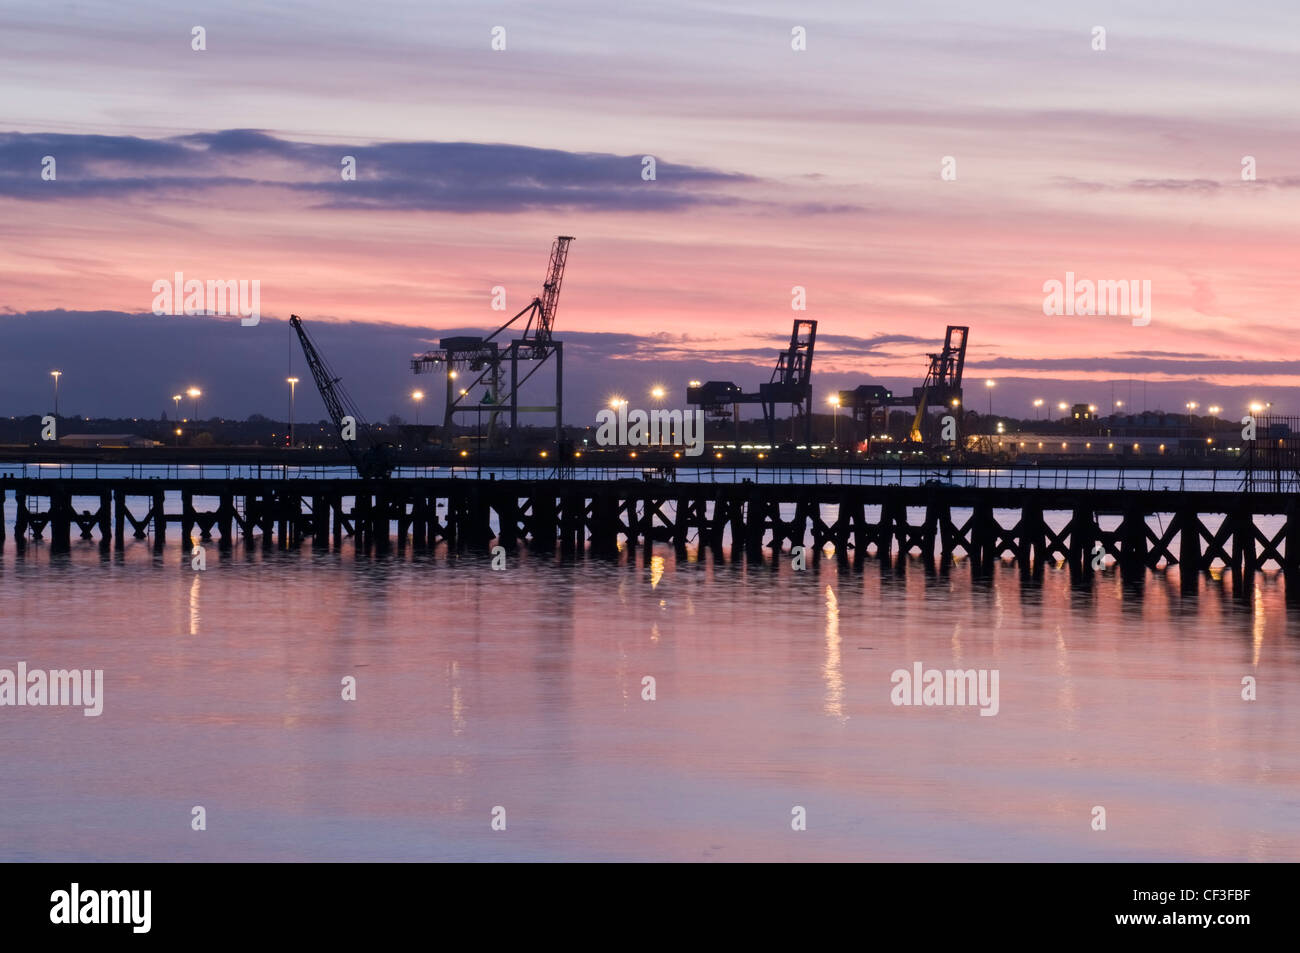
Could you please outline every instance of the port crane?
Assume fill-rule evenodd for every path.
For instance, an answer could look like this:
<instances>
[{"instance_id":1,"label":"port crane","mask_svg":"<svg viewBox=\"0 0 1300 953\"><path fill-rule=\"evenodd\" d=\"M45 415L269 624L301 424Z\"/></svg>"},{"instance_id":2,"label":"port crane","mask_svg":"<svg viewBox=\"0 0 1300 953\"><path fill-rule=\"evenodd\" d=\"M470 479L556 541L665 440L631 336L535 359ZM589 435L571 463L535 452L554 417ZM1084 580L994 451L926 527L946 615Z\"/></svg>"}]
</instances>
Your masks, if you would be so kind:
<instances>
[{"instance_id":1,"label":"port crane","mask_svg":"<svg viewBox=\"0 0 1300 953\"><path fill-rule=\"evenodd\" d=\"M556 440L561 440L563 368L563 345L553 335L555 317L569 249L574 236L558 236L553 242L542 292L519 312L486 337L458 336L440 339L439 348L415 356L411 362L413 373L422 374L445 368L446 390L444 429L448 431L458 413L488 414L487 443L495 446L498 441L497 419L501 414L509 412L511 433L517 428L519 412L554 412ZM556 381L554 406L520 406L519 390L553 356L555 360ZM519 338L506 342L503 333L523 321L523 333ZM483 397L476 401L472 393L479 384L486 388ZM519 362L532 363L532 367L520 378ZM462 371L478 375L456 384ZM503 380L506 363L509 367L509 384Z\"/></svg>"},{"instance_id":2,"label":"port crane","mask_svg":"<svg viewBox=\"0 0 1300 953\"><path fill-rule=\"evenodd\" d=\"M792 440L798 419L802 418L803 441L807 447L812 444L812 393L811 378L818 321L794 319L789 346L779 354L769 382L760 384L757 392L746 393L739 385L729 381L692 382L687 391L687 402L702 407L707 416L718 418L730 416L726 406L731 404L737 414L740 404L761 404L769 442L773 447L777 446L775 425L777 405L788 403L791 407Z\"/></svg>"},{"instance_id":3,"label":"port crane","mask_svg":"<svg viewBox=\"0 0 1300 953\"><path fill-rule=\"evenodd\" d=\"M297 315L291 315L290 323L297 335L309 368L341 442L358 474L364 480L389 478L393 468L389 460L389 445L376 439L369 425L344 387L339 376L334 373L316 347Z\"/></svg>"}]
</instances>

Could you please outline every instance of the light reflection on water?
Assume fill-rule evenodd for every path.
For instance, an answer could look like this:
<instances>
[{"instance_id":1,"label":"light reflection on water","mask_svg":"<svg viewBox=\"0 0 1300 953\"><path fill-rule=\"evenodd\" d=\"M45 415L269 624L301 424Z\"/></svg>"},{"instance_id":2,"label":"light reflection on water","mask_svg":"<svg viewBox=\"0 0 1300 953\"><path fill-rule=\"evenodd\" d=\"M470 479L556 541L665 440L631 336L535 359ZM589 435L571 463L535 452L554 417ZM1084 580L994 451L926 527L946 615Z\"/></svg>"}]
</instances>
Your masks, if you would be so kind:
<instances>
[{"instance_id":1,"label":"light reflection on water","mask_svg":"<svg viewBox=\"0 0 1300 953\"><path fill-rule=\"evenodd\" d=\"M210 554L200 575L177 544L155 557L148 541L130 541L121 556L78 541L66 557L35 543L18 559L9 540L0 557L0 666L104 668L106 698L101 718L61 709L0 708L0 859L1089 859L1295 859L1300 852L1300 752L1293 714L1300 709L1300 640L1280 575L1260 574L1251 593L1235 594L1230 576L1204 577L1196 596L1181 594L1176 571L1126 583L1108 572L1085 590L1051 567L1035 582L1007 563L989 579L973 579L965 565L929 577L916 562L900 574L869 561L857 572L810 555L810 571L675 556L667 546L611 562L511 553L505 572L474 556L358 557L353 550ZM973 709L893 707L890 674L919 661L931 667L1000 670L1000 714L988 718ZM191 806L207 808L208 831L190 831ZM1092 806L1107 807L1108 831L1090 830ZM507 831L488 829L493 806L507 807ZM790 830L791 806L807 808L808 830ZM357 702L340 700L343 676L357 677ZM1240 699L1244 675L1258 679L1258 701ZM642 676L656 677L656 701L642 701Z\"/></svg>"}]
</instances>

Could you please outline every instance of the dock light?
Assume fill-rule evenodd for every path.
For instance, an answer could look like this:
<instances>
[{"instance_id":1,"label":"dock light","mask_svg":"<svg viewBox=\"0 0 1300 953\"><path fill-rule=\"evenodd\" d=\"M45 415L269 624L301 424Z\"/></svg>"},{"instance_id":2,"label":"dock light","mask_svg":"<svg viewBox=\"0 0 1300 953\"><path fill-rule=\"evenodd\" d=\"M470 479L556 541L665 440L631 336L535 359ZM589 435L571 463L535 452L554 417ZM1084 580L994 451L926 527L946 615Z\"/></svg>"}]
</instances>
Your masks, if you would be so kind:
<instances>
[{"instance_id":1,"label":"dock light","mask_svg":"<svg viewBox=\"0 0 1300 953\"><path fill-rule=\"evenodd\" d=\"M463 458L468 456L468 451L466 450L462 450L459 455Z\"/></svg>"},{"instance_id":2,"label":"dock light","mask_svg":"<svg viewBox=\"0 0 1300 953\"><path fill-rule=\"evenodd\" d=\"M677 451L676 450L673 454L674 459L680 459L681 454Z\"/></svg>"},{"instance_id":3,"label":"dock light","mask_svg":"<svg viewBox=\"0 0 1300 953\"><path fill-rule=\"evenodd\" d=\"M1259 402L1251 402L1248 409L1253 413L1261 413L1265 409L1265 405Z\"/></svg>"},{"instance_id":4,"label":"dock light","mask_svg":"<svg viewBox=\"0 0 1300 953\"><path fill-rule=\"evenodd\" d=\"M1222 408L1217 405L1212 405L1207 408L1207 412L1212 415L1216 415L1221 412Z\"/></svg>"},{"instance_id":5,"label":"dock light","mask_svg":"<svg viewBox=\"0 0 1300 953\"><path fill-rule=\"evenodd\" d=\"M1065 411L1068 409L1068 404L1065 402L1058 402L1058 410Z\"/></svg>"},{"instance_id":6,"label":"dock light","mask_svg":"<svg viewBox=\"0 0 1300 953\"><path fill-rule=\"evenodd\" d=\"M57 418L59 414L58 409L58 402L59 382L63 372L57 369L49 372L54 379L54 416Z\"/></svg>"},{"instance_id":7,"label":"dock light","mask_svg":"<svg viewBox=\"0 0 1300 953\"><path fill-rule=\"evenodd\" d=\"M172 396L175 403L175 411L178 417L179 415L179 403L182 398L183 400L183 395L179 394Z\"/></svg>"},{"instance_id":8,"label":"dock light","mask_svg":"<svg viewBox=\"0 0 1300 953\"><path fill-rule=\"evenodd\" d=\"M291 376L286 378L286 382L290 384L291 391L290 395L289 416L289 447L294 446L294 403L296 384L300 380L296 377Z\"/></svg>"},{"instance_id":9,"label":"dock light","mask_svg":"<svg viewBox=\"0 0 1300 953\"><path fill-rule=\"evenodd\" d=\"M541 458L545 458L548 456L548 452L546 450L542 450L540 453Z\"/></svg>"},{"instance_id":10,"label":"dock light","mask_svg":"<svg viewBox=\"0 0 1300 953\"><path fill-rule=\"evenodd\" d=\"M576 458L580 458L582 455L581 451L575 451L573 455L575 459Z\"/></svg>"},{"instance_id":11,"label":"dock light","mask_svg":"<svg viewBox=\"0 0 1300 953\"><path fill-rule=\"evenodd\" d=\"M202 392L198 387L192 386L186 390L186 395L190 397L193 401L193 417L197 422L198 418L198 399L202 396Z\"/></svg>"},{"instance_id":12,"label":"dock light","mask_svg":"<svg viewBox=\"0 0 1300 953\"><path fill-rule=\"evenodd\" d=\"M1089 413L1095 414L1097 411L1097 406L1090 404L1088 408Z\"/></svg>"},{"instance_id":13,"label":"dock light","mask_svg":"<svg viewBox=\"0 0 1300 953\"><path fill-rule=\"evenodd\" d=\"M416 390L411 393L411 397L415 404L415 425L419 427L419 419L420 405L425 395L421 390Z\"/></svg>"},{"instance_id":14,"label":"dock light","mask_svg":"<svg viewBox=\"0 0 1300 953\"><path fill-rule=\"evenodd\" d=\"M626 405L627 401L620 397L612 397L609 404L610 408L615 410L621 406Z\"/></svg>"},{"instance_id":15,"label":"dock light","mask_svg":"<svg viewBox=\"0 0 1300 953\"><path fill-rule=\"evenodd\" d=\"M449 369L448 374L449 378L454 379L458 378L458 372L454 369Z\"/></svg>"},{"instance_id":16,"label":"dock light","mask_svg":"<svg viewBox=\"0 0 1300 953\"><path fill-rule=\"evenodd\" d=\"M715 452L715 458L718 459L722 459L723 455L721 452L717 452L716 454Z\"/></svg>"},{"instance_id":17,"label":"dock light","mask_svg":"<svg viewBox=\"0 0 1300 953\"><path fill-rule=\"evenodd\" d=\"M666 395L666 391L664 387L657 385L650 389L650 395L653 399L662 400Z\"/></svg>"},{"instance_id":18,"label":"dock light","mask_svg":"<svg viewBox=\"0 0 1300 953\"><path fill-rule=\"evenodd\" d=\"M960 405L960 400L957 398L952 398L951 405L955 408Z\"/></svg>"},{"instance_id":19,"label":"dock light","mask_svg":"<svg viewBox=\"0 0 1300 953\"><path fill-rule=\"evenodd\" d=\"M1198 402L1192 401L1188 401L1185 406L1189 411L1195 411L1199 406Z\"/></svg>"},{"instance_id":20,"label":"dock light","mask_svg":"<svg viewBox=\"0 0 1300 953\"><path fill-rule=\"evenodd\" d=\"M636 451L631 451L629 455L631 459L636 459L637 455Z\"/></svg>"},{"instance_id":21,"label":"dock light","mask_svg":"<svg viewBox=\"0 0 1300 953\"><path fill-rule=\"evenodd\" d=\"M691 380L687 383L689 387L696 388L702 386L702 382L698 380Z\"/></svg>"}]
</instances>

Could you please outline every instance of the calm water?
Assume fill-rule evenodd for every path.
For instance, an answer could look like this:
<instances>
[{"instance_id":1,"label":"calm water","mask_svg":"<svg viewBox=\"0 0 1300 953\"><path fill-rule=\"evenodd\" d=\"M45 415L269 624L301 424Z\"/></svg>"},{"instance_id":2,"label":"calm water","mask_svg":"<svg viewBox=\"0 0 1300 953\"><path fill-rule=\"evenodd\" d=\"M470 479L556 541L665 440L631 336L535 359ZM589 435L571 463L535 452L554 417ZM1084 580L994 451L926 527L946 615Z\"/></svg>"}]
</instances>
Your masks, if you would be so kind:
<instances>
[{"instance_id":1,"label":"calm water","mask_svg":"<svg viewBox=\"0 0 1300 953\"><path fill-rule=\"evenodd\" d=\"M1207 576L1195 598L1179 595L1176 570L1127 588L1109 571L1089 590L1071 589L1067 572L1049 569L1040 583L1024 582L1010 563L987 581L972 580L964 565L930 578L914 563L900 576L872 561L856 573L824 560L807 571L673 557L670 548L609 562L512 555L504 572L475 557L358 557L353 553L235 551L196 573L177 544L156 559L147 540L105 557L92 542L56 558L40 543L18 559L10 537L0 558L0 668L103 668L105 711L96 719L69 708L0 707L0 859L103 860L188 859L1115 860L1294 860L1300 856L1300 623L1277 574L1262 574L1248 594ZM919 661L927 667L999 670L1000 712L988 718L972 708L894 707L890 673ZM1258 679L1258 701L1241 700L1242 676ZM192 806L207 808L207 831L190 830ZM1107 808L1107 831L1090 830L1093 805ZM357 677L357 701L341 700L341 678ZM791 831L793 806L807 809L807 831ZM505 806L507 830L491 831L490 813ZM656 701L641 700L644 675L656 678Z\"/></svg>"}]
</instances>

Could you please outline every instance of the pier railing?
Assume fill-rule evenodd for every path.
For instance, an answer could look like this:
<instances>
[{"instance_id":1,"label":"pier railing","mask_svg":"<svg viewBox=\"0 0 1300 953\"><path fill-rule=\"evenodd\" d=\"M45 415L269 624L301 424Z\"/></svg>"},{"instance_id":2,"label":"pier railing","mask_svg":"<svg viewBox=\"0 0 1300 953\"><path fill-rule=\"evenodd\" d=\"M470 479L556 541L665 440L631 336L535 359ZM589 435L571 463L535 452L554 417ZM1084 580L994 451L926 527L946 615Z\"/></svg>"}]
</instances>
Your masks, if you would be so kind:
<instances>
[{"instance_id":1,"label":"pier railing","mask_svg":"<svg viewBox=\"0 0 1300 953\"><path fill-rule=\"evenodd\" d=\"M1300 479L1248 482L1241 471L1209 468L1202 470L1160 468L1107 467L1089 468L997 467L934 469L911 467L823 467L721 464L680 467L666 475L652 467L578 467L564 473L574 479L599 481L646 480L685 484L717 483L726 484L893 486L952 485L965 488L1014 489L1052 489L1226 492L1300 492ZM352 479L356 475L350 467L222 464L162 465L78 463L0 465L0 475L21 479L60 480L301 480ZM519 467L427 466L397 468L392 477L399 480L442 479L543 481L558 478L555 466Z\"/></svg>"}]
</instances>

